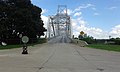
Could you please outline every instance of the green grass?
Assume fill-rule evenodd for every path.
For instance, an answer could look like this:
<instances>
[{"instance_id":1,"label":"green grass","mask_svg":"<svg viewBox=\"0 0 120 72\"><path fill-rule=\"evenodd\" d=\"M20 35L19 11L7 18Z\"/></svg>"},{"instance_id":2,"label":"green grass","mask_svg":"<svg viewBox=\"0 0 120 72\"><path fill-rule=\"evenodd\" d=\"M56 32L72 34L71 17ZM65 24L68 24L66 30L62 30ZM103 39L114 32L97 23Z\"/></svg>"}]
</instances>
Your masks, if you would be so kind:
<instances>
[{"instance_id":1,"label":"green grass","mask_svg":"<svg viewBox=\"0 0 120 72\"><path fill-rule=\"evenodd\" d=\"M46 39L44 38L40 38L37 43L39 44L46 43Z\"/></svg>"},{"instance_id":2,"label":"green grass","mask_svg":"<svg viewBox=\"0 0 120 72\"><path fill-rule=\"evenodd\" d=\"M23 46L23 44L19 44L17 45L10 45L4 46L0 46L0 50L9 49L19 48ZM39 39L37 43L26 44L29 46L33 46L37 44L41 44L46 42L46 39L44 38L40 38L42 39Z\"/></svg>"},{"instance_id":3,"label":"green grass","mask_svg":"<svg viewBox=\"0 0 120 72\"><path fill-rule=\"evenodd\" d=\"M19 48L23 46L21 45L8 45L6 46L0 46L0 50L8 49Z\"/></svg>"},{"instance_id":4,"label":"green grass","mask_svg":"<svg viewBox=\"0 0 120 72\"><path fill-rule=\"evenodd\" d=\"M120 45L111 45L99 44L91 44L86 47L88 47L97 49L101 49L111 51L115 51L120 52Z\"/></svg>"}]
</instances>

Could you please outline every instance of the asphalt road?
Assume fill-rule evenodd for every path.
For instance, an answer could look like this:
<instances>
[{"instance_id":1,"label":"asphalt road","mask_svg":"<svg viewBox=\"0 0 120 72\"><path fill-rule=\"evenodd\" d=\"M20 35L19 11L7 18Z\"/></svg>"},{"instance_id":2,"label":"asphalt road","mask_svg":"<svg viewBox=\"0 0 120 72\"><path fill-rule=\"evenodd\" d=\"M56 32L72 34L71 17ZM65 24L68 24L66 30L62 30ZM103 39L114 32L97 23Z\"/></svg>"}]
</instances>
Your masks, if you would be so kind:
<instances>
[{"instance_id":1,"label":"asphalt road","mask_svg":"<svg viewBox=\"0 0 120 72\"><path fill-rule=\"evenodd\" d=\"M71 41L72 40L68 37L66 36L68 35L63 34L63 35L55 37L49 40L48 43L53 43L51 44L58 43L70 43Z\"/></svg>"},{"instance_id":2,"label":"asphalt road","mask_svg":"<svg viewBox=\"0 0 120 72\"><path fill-rule=\"evenodd\" d=\"M28 48L29 54L27 55L23 55L21 54L22 50L22 48L19 49L3 50L0 51L0 72L120 72L120 54L119 52L115 52L102 50L93 49L82 47L77 46L73 44L70 44L69 41L70 41L69 38L67 40L66 36L61 36L59 37L56 38L58 39L54 39L45 44L32 46Z\"/></svg>"}]
</instances>

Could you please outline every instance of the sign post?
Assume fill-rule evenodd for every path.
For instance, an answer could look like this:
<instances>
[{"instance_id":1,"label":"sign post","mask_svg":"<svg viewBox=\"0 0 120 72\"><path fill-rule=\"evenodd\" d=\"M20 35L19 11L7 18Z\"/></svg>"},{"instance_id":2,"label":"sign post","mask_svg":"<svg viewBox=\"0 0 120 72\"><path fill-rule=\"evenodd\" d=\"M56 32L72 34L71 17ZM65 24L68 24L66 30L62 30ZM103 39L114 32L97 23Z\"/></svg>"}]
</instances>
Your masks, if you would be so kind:
<instances>
[{"instance_id":1,"label":"sign post","mask_svg":"<svg viewBox=\"0 0 120 72\"><path fill-rule=\"evenodd\" d=\"M27 36L23 36L22 39L23 44L24 43L23 47L23 51L22 54L28 54L27 45L26 43L28 43L29 39Z\"/></svg>"},{"instance_id":2,"label":"sign post","mask_svg":"<svg viewBox=\"0 0 120 72\"><path fill-rule=\"evenodd\" d=\"M21 43L22 34L19 35L20 41L20 45Z\"/></svg>"}]
</instances>

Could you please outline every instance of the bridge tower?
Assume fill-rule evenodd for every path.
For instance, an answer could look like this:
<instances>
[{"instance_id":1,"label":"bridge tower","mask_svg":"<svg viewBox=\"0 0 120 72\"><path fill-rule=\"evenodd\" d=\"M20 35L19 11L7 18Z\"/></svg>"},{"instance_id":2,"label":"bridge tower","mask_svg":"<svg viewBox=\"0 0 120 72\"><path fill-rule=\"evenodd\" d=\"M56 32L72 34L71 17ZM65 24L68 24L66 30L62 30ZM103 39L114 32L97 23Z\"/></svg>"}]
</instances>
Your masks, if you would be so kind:
<instances>
[{"instance_id":1,"label":"bridge tower","mask_svg":"<svg viewBox=\"0 0 120 72\"><path fill-rule=\"evenodd\" d=\"M58 5L58 7L57 14L54 16L49 16L48 21L48 29L47 27L48 31L48 38L49 38L62 35L63 34L67 34L67 36L71 37L71 21L70 17L67 12L67 6L65 5Z\"/></svg>"}]
</instances>

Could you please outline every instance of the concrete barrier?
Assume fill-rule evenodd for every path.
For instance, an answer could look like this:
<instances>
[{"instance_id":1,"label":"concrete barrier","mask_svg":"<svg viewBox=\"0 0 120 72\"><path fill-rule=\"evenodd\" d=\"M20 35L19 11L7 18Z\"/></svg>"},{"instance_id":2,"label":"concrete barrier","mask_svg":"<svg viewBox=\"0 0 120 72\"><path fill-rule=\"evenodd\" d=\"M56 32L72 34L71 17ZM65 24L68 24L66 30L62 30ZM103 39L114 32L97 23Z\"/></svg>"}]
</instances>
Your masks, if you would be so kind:
<instances>
[{"instance_id":1,"label":"concrete barrier","mask_svg":"<svg viewBox=\"0 0 120 72\"><path fill-rule=\"evenodd\" d=\"M87 42L80 40L76 39L72 39L72 43L76 44L82 47L87 46L89 44Z\"/></svg>"}]
</instances>

